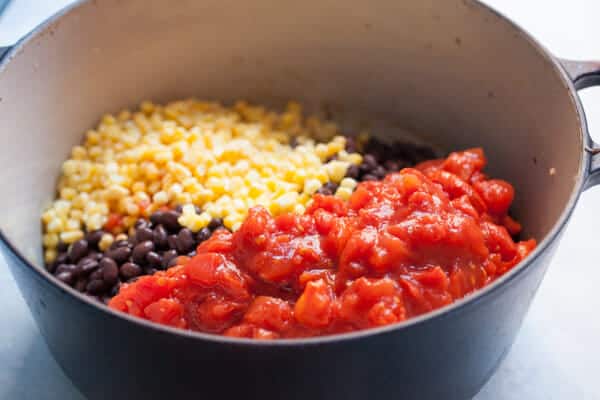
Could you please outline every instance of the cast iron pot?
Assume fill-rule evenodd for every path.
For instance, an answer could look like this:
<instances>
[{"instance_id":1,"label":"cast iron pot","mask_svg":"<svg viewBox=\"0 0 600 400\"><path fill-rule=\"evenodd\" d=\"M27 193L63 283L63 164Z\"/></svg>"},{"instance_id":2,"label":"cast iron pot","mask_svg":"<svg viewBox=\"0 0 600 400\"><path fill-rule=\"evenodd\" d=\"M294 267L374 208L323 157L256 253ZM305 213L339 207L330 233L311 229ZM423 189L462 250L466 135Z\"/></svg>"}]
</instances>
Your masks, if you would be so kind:
<instances>
[{"instance_id":1,"label":"cast iron pot","mask_svg":"<svg viewBox=\"0 0 600 400\"><path fill-rule=\"evenodd\" d=\"M600 82L600 64L559 62L517 26L480 3L468 0L371 1L311 0L288 2L269 0L233 1L84 0L55 16L9 50L0 66L1 176L4 194L0 197L2 246L11 270L51 352L73 382L90 399L242 398L273 399L465 399L474 396L498 366L514 339L582 189L599 181L600 157L594 155L599 149L590 139L576 89ZM524 236L537 238L540 246L522 263L488 287L448 307L399 325L355 333L310 339L256 342L174 330L118 314L55 281L42 267L39 214L51 198L61 162L101 113L133 106L143 99L162 101L190 96L227 101L243 98L276 106L293 97L315 110L325 106L345 125L369 125L380 136L389 138L410 132L447 150L483 146L489 157L490 173L513 182L517 195L513 214L525 225Z\"/></svg>"}]
</instances>

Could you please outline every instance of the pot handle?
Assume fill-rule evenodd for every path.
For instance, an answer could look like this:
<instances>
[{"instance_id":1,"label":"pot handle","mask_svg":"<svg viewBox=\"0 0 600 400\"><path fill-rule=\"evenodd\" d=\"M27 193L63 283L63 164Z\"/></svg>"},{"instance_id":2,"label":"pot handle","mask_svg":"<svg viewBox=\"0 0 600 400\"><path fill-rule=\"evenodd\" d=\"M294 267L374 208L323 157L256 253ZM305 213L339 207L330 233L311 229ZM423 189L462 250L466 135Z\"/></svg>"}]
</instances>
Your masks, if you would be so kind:
<instances>
[{"instance_id":1,"label":"pot handle","mask_svg":"<svg viewBox=\"0 0 600 400\"><path fill-rule=\"evenodd\" d=\"M559 61L572 81L574 86L578 91L592 86L600 86L600 61L577 61L573 60L559 59ZM588 145L585 150L591 155L591 159L585 189L600 184L600 144L595 143L591 138L588 138Z\"/></svg>"},{"instance_id":2,"label":"pot handle","mask_svg":"<svg viewBox=\"0 0 600 400\"><path fill-rule=\"evenodd\" d=\"M558 59L573 82L574 86L578 90L584 89L588 87L600 85L600 61L579 61L563 59Z\"/></svg>"}]
</instances>

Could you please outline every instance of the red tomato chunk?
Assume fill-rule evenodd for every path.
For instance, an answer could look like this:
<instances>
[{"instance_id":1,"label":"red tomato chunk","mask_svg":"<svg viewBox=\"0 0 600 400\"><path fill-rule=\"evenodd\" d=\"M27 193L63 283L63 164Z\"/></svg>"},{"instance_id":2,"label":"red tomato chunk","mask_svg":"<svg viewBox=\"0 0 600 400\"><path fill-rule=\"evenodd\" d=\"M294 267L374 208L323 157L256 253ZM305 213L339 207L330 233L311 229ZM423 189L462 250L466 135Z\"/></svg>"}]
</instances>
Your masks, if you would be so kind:
<instances>
[{"instance_id":1,"label":"red tomato chunk","mask_svg":"<svg viewBox=\"0 0 600 400\"><path fill-rule=\"evenodd\" d=\"M396 323L446 305L484 286L509 270L537 246L534 240L515 242L511 236L519 233L521 226L506 214L515 196L513 188L508 182L487 178L481 171L487 162L480 148L451 154L447 159L431 161L389 175L382 181L362 182L347 202L331 196L315 195L313 203L303 215L287 214L273 218L264 208L255 207L237 232L218 231L198 247L196 256L183 264L124 285L110 303L112 308L155 322L176 327L231 336L264 339L305 337L345 332Z\"/></svg>"}]
</instances>

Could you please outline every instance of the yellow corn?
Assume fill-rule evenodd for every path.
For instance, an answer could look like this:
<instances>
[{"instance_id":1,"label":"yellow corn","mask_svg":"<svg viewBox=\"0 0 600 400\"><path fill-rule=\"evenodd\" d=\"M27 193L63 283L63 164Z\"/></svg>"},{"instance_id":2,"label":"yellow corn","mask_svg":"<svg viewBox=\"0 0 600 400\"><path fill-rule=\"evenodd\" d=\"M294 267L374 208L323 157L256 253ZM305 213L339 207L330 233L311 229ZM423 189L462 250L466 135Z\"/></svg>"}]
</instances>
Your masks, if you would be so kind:
<instances>
[{"instance_id":1,"label":"yellow corn","mask_svg":"<svg viewBox=\"0 0 600 400\"><path fill-rule=\"evenodd\" d=\"M228 228L237 230L245 217L248 207L259 204L267 207L276 214L283 212L303 212L311 197L326 181L345 182L339 187L353 190L354 186L344 178L348 165L362 162L361 155L344 152L345 142L336 125L313 117L304 118L300 106L292 101L281 114L239 101L231 109L215 103L192 100L181 100L162 106L146 101L135 111L124 110L114 115L105 115L97 127L87 132L83 144L72 149L70 158L63 163L58 186L60 196L42 215L45 232L44 246L52 250L60 239L68 244L82 237L83 232L102 228L111 213L122 213L125 233L139 216L145 216L163 206L188 205L200 206L204 213L189 212L182 215L181 224L195 231L209 224L212 217L223 217ZM108 234L101 239L100 248L105 250L116 238ZM292 135L298 145L293 148L289 145ZM338 160L324 162L336 155ZM146 208L142 214L141 203Z\"/></svg>"}]
</instances>

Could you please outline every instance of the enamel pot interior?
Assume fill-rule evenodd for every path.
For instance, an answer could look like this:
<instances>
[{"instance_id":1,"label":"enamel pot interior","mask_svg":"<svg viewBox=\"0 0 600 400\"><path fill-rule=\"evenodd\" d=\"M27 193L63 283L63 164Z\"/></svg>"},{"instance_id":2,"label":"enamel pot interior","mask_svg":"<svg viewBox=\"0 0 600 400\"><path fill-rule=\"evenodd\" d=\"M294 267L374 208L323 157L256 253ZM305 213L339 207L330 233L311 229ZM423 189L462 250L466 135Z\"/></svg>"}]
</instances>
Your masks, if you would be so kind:
<instances>
[{"instance_id":1,"label":"enamel pot interior","mask_svg":"<svg viewBox=\"0 0 600 400\"><path fill-rule=\"evenodd\" d=\"M340 0L289 2L257 0L251 2L181 1L176 6L160 0L108 0L83 2L34 33L11 54L0 69L0 116L3 142L0 175L4 185L0 205L5 212L0 227L15 248L41 270L40 213L51 200L62 160L103 113L133 107L146 99L160 102L192 96L229 102L239 99L281 107L289 98L301 102L311 112L328 111L351 132L366 128L378 136L390 139L407 135L433 144L446 151L482 146L489 158L489 173L514 183L517 194L513 213L525 226L524 236L532 236L541 241L549 234L579 188L584 161L582 127L575 100L555 61L511 24L476 2L463 0L431 1L354 1L351 6Z\"/></svg>"}]
</instances>

